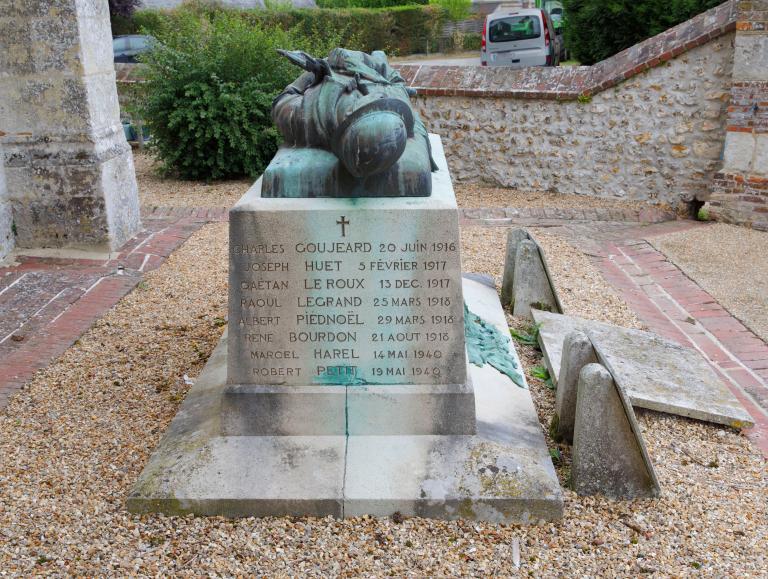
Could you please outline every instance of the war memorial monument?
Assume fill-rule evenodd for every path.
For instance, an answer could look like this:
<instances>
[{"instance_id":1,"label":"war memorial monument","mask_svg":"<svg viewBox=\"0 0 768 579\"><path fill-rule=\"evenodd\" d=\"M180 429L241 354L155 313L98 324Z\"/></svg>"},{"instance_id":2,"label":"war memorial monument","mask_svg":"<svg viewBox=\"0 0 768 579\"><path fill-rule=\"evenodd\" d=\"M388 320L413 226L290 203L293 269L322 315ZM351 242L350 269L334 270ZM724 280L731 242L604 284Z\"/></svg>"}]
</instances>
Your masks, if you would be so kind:
<instances>
[{"instance_id":1,"label":"war memorial monument","mask_svg":"<svg viewBox=\"0 0 768 579\"><path fill-rule=\"evenodd\" d=\"M369 55L335 48L324 60L294 51L283 54L306 71L274 100L273 117L285 141L265 173L230 211L229 327L126 502L131 511L237 516L301 515L342 517L395 514L524 523L561 518L562 495L493 283L476 276L462 277L457 206L440 138L429 134L410 106L408 88L380 51Z\"/></svg>"}]
</instances>

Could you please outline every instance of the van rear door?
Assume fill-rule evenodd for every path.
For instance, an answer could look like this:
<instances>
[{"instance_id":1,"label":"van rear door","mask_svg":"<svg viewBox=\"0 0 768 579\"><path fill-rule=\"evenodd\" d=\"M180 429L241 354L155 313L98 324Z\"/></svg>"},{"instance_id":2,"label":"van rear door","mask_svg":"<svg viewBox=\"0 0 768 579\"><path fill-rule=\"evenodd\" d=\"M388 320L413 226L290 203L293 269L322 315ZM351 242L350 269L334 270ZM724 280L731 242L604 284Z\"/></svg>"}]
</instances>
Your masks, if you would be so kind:
<instances>
[{"instance_id":1,"label":"van rear door","mask_svg":"<svg viewBox=\"0 0 768 579\"><path fill-rule=\"evenodd\" d=\"M488 65L493 66L512 66L516 67L541 66L546 64L546 51L544 45L544 37L540 14L518 14L513 13L502 15L489 15L488 20L487 41L486 45Z\"/></svg>"}]
</instances>

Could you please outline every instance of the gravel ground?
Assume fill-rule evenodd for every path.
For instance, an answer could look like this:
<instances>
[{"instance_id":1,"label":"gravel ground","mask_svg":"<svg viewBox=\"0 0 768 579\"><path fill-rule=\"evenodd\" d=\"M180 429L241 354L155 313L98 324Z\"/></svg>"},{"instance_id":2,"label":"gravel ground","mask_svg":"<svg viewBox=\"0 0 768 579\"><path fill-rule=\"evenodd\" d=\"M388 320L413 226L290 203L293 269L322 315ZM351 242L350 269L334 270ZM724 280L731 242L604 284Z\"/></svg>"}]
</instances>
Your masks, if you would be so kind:
<instances>
[{"instance_id":1,"label":"gravel ground","mask_svg":"<svg viewBox=\"0 0 768 579\"><path fill-rule=\"evenodd\" d=\"M209 184L197 181L182 181L174 179L164 179L157 174L156 165L150 153L134 151L134 162L140 187L141 205L146 206L163 206L228 207L234 204L254 182L249 179L213 182ZM474 184L456 184L455 189L458 205L467 208L496 207L522 207L531 208L552 207L585 208L612 207L626 209L640 209L644 207L642 203L573 195L566 195L543 192L522 192L512 189L487 187Z\"/></svg>"},{"instance_id":2,"label":"gravel ground","mask_svg":"<svg viewBox=\"0 0 768 579\"><path fill-rule=\"evenodd\" d=\"M566 510L562 523L531 527L408 519L402 521L368 518L346 520L277 518L230 521L218 518L133 516L124 511L124 500L188 389L184 376L196 377L221 333L226 299L227 225L215 223L198 232L62 356L13 397L0 419L0 574L27 576L34 574L119 576L162 575L443 576L447 575L628 576L643 573L680 576L703 572L712 576L764 577L768 570L768 467L746 438L731 430L647 412L639 420L663 489L662 498L618 503L601 498L580 498L565 490ZM482 244L502 230L482 230L464 232L465 267L499 275L486 256ZM539 354L531 348L521 348L543 426L551 417L553 393L529 373ZM564 449L558 470L566 481L569 459ZM520 569L515 568L515 544L520 545ZM583 273L594 278L594 269Z\"/></svg>"},{"instance_id":3,"label":"gravel ground","mask_svg":"<svg viewBox=\"0 0 768 579\"><path fill-rule=\"evenodd\" d=\"M643 328L634 314L594 267L588 257L559 237L540 229L533 228L532 232L544 250L560 299L567 314L616 324L624 327ZM492 275L496 281L497 287L501 287L505 257L507 228L499 227L476 227L464 227L462 231L463 253L463 270Z\"/></svg>"},{"instance_id":4,"label":"gravel ground","mask_svg":"<svg viewBox=\"0 0 768 579\"><path fill-rule=\"evenodd\" d=\"M229 207L239 200L251 185L253 181L249 179L213 182L209 184L201 181L186 181L162 178L157 173L157 167L153 158L149 153L134 151L134 163L139 186L140 200L141 206L188 207Z\"/></svg>"},{"instance_id":5,"label":"gravel ground","mask_svg":"<svg viewBox=\"0 0 768 579\"><path fill-rule=\"evenodd\" d=\"M534 192L527 192L504 188L497 188L476 184L454 184L458 206L464 208L509 207L542 208L547 207L570 208L616 208L637 210L647 207L646 203L631 201L625 201L576 195L570 195L538 191Z\"/></svg>"},{"instance_id":6,"label":"gravel ground","mask_svg":"<svg viewBox=\"0 0 768 579\"><path fill-rule=\"evenodd\" d=\"M768 233L725 224L712 224L708 226L648 239L654 246L665 254L690 277L715 298L721 304L765 341L768 341Z\"/></svg>"}]
</instances>

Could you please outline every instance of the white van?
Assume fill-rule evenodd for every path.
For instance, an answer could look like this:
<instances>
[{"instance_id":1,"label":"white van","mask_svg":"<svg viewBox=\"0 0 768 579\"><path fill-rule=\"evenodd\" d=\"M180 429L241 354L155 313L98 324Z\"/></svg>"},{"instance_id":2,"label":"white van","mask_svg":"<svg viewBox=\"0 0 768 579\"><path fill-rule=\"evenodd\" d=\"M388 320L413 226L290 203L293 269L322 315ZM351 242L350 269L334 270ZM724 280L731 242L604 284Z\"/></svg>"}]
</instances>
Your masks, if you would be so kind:
<instances>
[{"instance_id":1,"label":"white van","mask_svg":"<svg viewBox=\"0 0 768 579\"><path fill-rule=\"evenodd\" d=\"M481 49L481 65L486 66L503 66L519 68L533 66L558 66L560 57L560 37L556 35L550 15L546 11L539 9L514 9L501 7L487 17L483 29Z\"/></svg>"}]
</instances>

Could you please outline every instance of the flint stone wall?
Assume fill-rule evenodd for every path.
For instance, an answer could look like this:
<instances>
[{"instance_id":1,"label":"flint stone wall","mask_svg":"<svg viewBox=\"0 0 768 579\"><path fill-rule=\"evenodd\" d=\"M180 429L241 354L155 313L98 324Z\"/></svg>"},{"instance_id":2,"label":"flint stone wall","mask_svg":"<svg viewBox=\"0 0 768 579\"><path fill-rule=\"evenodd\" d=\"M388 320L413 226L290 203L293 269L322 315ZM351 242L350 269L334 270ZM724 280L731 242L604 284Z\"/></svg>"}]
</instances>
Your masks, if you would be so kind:
<instances>
[{"instance_id":1,"label":"flint stone wall","mask_svg":"<svg viewBox=\"0 0 768 579\"><path fill-rule=\"evenodd\" d=\"M671 203L706 197L712 173L719 168L725 133L725 120L733 63L733 34L731 33L683 54L661 66L649 70L592 96L567 101L532 98L505 98L466 96L418 96L414 101L429 130L443 136L453 176L460 181L482 181L505 187Z\"/></svg>"},{"instance_id":2,"label":"flint stone wall","mask_svg":"<svg viewBox=\"0 0 768 579\"><path fill-rule=\"evenodd\" d=\"M737 0L731 0L594 65L582 67L529 68L517 70L495 67L466 67L402 65L398 68L409 86L417 90L416 104L429 129L443 137L453 175L459 181L483 181L507 187L671 203L708 198L713 173L720 168L725 134L726 117L734 65L734 32L736 28Z\"/></svg>"}]
</instances>

